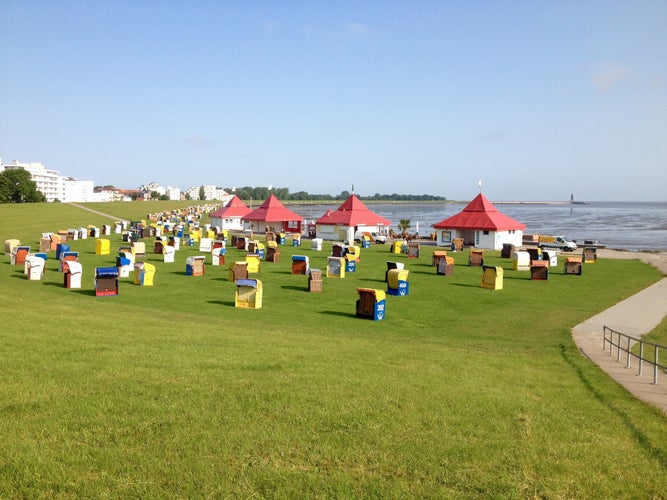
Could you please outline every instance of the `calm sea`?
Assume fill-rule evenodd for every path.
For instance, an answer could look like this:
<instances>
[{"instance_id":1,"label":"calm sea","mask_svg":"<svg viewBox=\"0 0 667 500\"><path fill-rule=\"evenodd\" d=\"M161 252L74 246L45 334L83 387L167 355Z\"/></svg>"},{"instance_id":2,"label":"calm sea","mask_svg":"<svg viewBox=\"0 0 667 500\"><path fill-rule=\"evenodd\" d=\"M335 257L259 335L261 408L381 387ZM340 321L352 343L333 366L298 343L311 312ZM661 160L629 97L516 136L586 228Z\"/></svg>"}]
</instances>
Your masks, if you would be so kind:
<instances>
[{"instance_id":1,"label":"calm sea","mask_svg":"<svg viewBox=\"0 0 667 500\"><path fill-rule=\"evenodd\" d=\"M586 204L555 204L499 203L495 205L498 210L526 225L525 234L542 234L565 235L583 244L584 240L594 240L610 248L630 250L658 250L667 251L667 202L591 202ZM466 204L387 204L367 204L371 210L392 221L394 230L400 219L408 219L411 223L410 232L418 230L422 234L428 234L433 231L432 225L461 211ZM291 209L306 218L308 222L318 218L325 213L327 209L335 209L339 205L309 205L305 206L290 206Z\"/></svg>"}]
</instances>

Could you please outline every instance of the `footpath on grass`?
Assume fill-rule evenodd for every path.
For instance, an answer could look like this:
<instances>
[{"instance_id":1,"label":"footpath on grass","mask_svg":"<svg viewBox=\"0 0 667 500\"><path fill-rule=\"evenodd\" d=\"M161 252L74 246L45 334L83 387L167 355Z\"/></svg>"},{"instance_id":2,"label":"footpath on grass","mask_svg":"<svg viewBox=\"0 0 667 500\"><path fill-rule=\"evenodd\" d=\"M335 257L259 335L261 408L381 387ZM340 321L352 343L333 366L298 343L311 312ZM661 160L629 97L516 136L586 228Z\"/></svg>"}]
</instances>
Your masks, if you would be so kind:
<instances>
[{"instance_id":1,"label":"footpath on grass","mask_svg":"<svg viewBox=\"0 0 667 500\"><path fill-rule=\"evenodd\" d=\"M85 210L100 216L117 221L124 220L121 218L119 218L104 212L98 211L88 207L81 205L77 203L70 202L69 204L80 209Z\"/></svg>"},{"instance_id":2,"label":"footpath on grass","mask_svg":"<svg viewBox=\"0 0 667 500\"><path fill-rule=\"evenodd\" d=\"M638 375L638 360L634 359L630 368L626 368L625 358L621 356L621 361L617 361L616 350L611 357L608 350L603 350L603 330L604 326L628 335L639 338L648 333L662 322L667 315L667 277L595 316L575 326L572 330L573 339L582 353L596 364L637 398L657 407L667 414L667 374L659 373L658 384L653 384L653 371L645 366L642 377ZM639 259L659 269L663 274L667 276L667 253L631 252L608 250L598 250L598 258Z\"/></svg>"}]
</instances>

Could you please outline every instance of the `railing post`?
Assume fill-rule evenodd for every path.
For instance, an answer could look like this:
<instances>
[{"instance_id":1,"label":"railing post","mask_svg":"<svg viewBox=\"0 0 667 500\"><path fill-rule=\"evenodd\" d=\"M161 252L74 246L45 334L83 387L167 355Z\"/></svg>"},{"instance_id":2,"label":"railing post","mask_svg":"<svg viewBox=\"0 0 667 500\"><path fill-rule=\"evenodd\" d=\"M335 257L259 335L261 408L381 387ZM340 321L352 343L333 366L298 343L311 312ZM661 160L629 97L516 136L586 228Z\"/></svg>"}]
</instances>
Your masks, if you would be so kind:
<instances>
[{"instance_id":1,"label":"railing post","mask_svg":"<svg viewBox=\"0 0 667 500\"><path fill-rule=\"evenodd\" d=\"M609 343L609 356L613 356L613 347L617 348L616 362L621 362L621 351L625 350L627 355L626 360L626 368L631 368L631 358L635 355L631 352L632 346L632 342L639 343L638 368L637 376L643 376L643 365L645 361L653 366L653 384L658 384L658 374L661 367L659 359L659 354L660 348L667 349L667 346L644 341L640 338L633 337L614 330L603 324L603 349L606 353L606 344ZM645 346L654 346L654 361L648 360L645 355ZM615 333L617 340L613 341Z\"/></svg>"}]
</instances>

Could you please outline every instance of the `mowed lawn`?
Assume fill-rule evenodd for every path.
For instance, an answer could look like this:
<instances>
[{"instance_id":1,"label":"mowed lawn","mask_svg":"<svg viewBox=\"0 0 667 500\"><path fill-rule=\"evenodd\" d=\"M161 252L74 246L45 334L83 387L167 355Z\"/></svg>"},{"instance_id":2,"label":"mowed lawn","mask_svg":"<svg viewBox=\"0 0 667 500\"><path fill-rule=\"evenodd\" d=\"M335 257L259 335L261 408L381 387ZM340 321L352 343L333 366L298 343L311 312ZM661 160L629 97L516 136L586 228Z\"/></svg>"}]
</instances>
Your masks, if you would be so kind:
<instances>
[{"instance_id":1,"label":"mowed lawn","mask_svg":"<svg viewBox=\"0 0 667 500\"><path fill-rule=\"evenodd\" d=\"M667 418L657 410L635 399L579 353L571 338L570 327L660 279L658 271L638 261L604 260L585 265L582 276L563 275L562 257L547 281L530 281L528 272L513 271L511 261L487 250L484 263L504 268L504 290L481 289L481 268L467 266L468 251L453 253L456 262L454 276L437 276L430 260L434 247L424 246L418 260L390 253L388 244L362 249L357 270L341 279L324 278L323 293L308 293L306 276L291 274L291 255L307 255L311 266L325 270L331 242L318 253L306 239L301 247L282 245L279 263L262 262L258 277L263 283L263 307L257 310L234 308L235 284L228 280L228 262L245 259L242 251L228 248L225 266L212 267L209 254L204 277L185 276L185 257L200 254L197 247L181 247L172 265L152 253L153 239L146 240L147 259L157 267L153 287L134 286L132 278L121 278L119 296L94 297L94 268L113 266L122 237L111 234L111 255L95 255L95 239L68 241L84 266L82 289L66 289L52 251L43 281L28 281L21 267L11 267L8 254L0 260L0 374L0 497L433 497L664 498L667 487ZM36 250L41 232L114 222L67 204L0 206L0 239L16 238ZM386 320L374 321L355 318L356 287L385 289L384 276L387 260L404 262L410 272L408 297L387 296ZM172 202L88 205L133 220L145 219L146 213L178 206Z\"/></svg>"}]
</instances>

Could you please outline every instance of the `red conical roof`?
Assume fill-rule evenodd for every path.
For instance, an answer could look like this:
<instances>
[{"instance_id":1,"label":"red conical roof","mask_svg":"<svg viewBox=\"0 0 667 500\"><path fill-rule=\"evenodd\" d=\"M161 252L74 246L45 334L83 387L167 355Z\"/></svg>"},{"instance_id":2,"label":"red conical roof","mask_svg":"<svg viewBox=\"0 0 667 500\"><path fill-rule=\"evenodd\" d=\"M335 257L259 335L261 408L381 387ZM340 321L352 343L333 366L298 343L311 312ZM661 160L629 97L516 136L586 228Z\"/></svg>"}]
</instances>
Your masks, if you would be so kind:
<instances>
[{"instance_id":1,"label":"red conical roof","mask_svg":"<svg viewBox=\"0 0 667 500\"><path fill-rule=\"evenodd\" d=\"M237 217L242 217L246 215L251 212L251 209L245 205L245 203L235 194L230 201L226 205L211 213L210 217L222 218Z\"/></svg>"},{"instance_id":2,"label":"red conical roof","mask_svg":"<svg viewBox=\"0 0 667 500\"><path fill-rule=\"evenodd\" d=\"M375 226L379 225L390 226L391 222L367 208L366 205L353 194L334 211L329 210L321 217L315 221L318 224L328 225L365 226Z\"/></svg>"},{"instance_id":3,"label":"red conical roof","mask_svg":"<svg viewBox=\"0 0 667 500\"><path fill-rule=\"evenodd\" d=\"M244 220L250 220L268 222L295 221L303 221L303 217L288 209L279 201L275 195L271 194L268 199L263 202L259 207L241 218Z\"/></svg>"},{"instance_id":4,"label":"red conical roof","mask_svg":"<svg viewBox=\"0 0 667 500\"><path fill-rule=\"evenodd\" d=\"M460 212L432 226L437 229L467 229L500 231L509 230L523 230L527 227L518 221L498 211L494 205L482 194L480 193Z\"/></svg>"}]
</instances>

